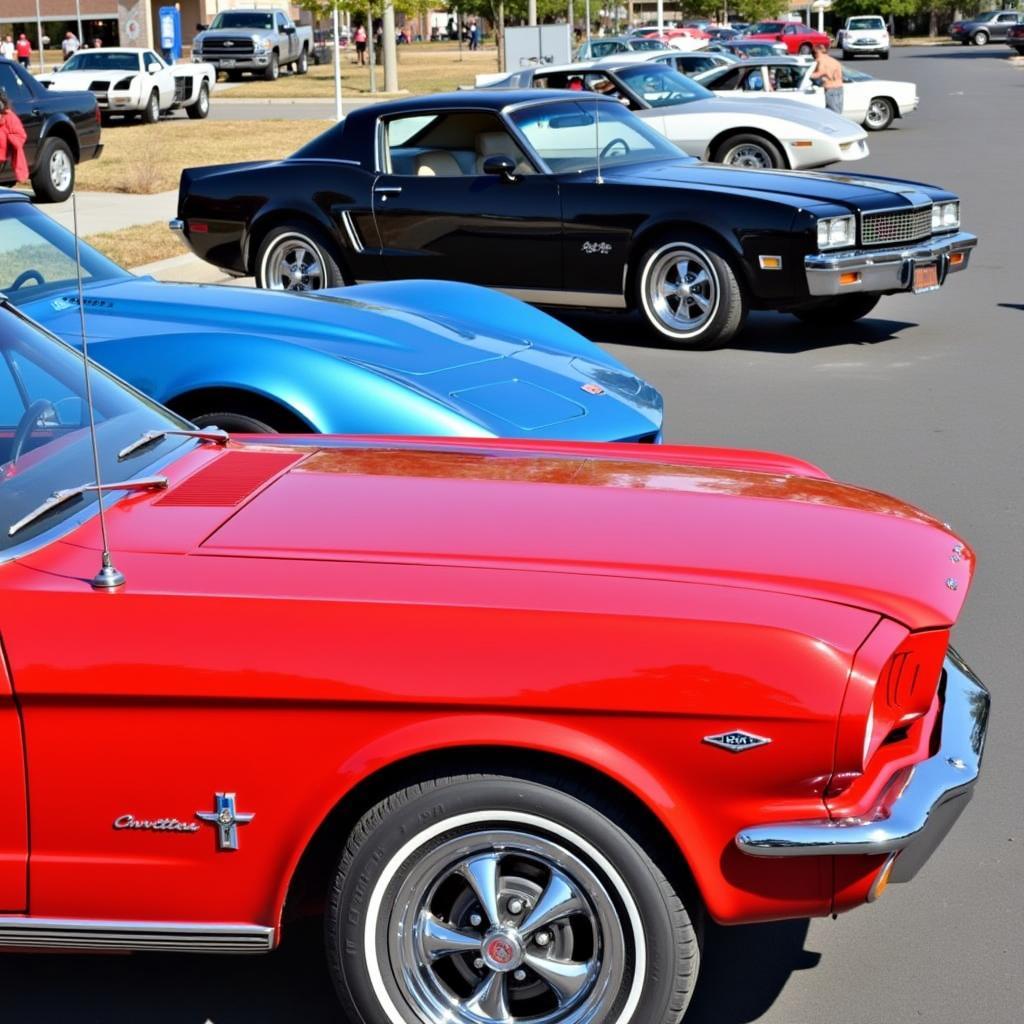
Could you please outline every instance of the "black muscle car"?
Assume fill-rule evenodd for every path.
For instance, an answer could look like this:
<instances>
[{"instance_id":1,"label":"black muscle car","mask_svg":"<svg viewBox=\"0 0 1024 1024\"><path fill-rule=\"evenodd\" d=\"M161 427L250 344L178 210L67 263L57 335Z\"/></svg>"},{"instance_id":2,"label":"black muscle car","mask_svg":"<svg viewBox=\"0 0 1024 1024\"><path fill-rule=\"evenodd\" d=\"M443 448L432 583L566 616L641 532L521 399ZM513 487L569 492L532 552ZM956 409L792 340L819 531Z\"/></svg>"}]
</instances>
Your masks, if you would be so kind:
<instances>
[{"instance_id":1,"label":"black muscle car","mask_svg":"<svg viewBox=\"0 0 1024 1024\"><path fill-rule=\"evenodd\" d=\"M98 157L102 150L100 117L96 99L91 92L50 92L25 69L14 61L0 58L0 86L6 93L27 134L26 155L36 199L42 202L59 202L68 198L74 189L76 164ZM0 185L14 184L13 171L8 163L0 159Z\"/></svg>"},{"instance_id":2,"label":"black muscle car","mask_svg":"<svg viewBox=\"0 0 1024 1024\"><path fill-rule=\"evenodd\" d=\"M934 187L868 176L742 170L692 160L611 97L562 91L459 92L378 104L357 110L286 160L184 170L181 178L178 217L173 223L200 257L236 275L254 274L259 287L304 290L384 279L450 279L492 286L540 305L639 310L654 331L683 347L722 346L739 329L749 309L776 309L833 324L866 316L883 294L938 289L948 274L965 268L977 238L960 230L958 197Z\"/></svg>"}]
</instances>

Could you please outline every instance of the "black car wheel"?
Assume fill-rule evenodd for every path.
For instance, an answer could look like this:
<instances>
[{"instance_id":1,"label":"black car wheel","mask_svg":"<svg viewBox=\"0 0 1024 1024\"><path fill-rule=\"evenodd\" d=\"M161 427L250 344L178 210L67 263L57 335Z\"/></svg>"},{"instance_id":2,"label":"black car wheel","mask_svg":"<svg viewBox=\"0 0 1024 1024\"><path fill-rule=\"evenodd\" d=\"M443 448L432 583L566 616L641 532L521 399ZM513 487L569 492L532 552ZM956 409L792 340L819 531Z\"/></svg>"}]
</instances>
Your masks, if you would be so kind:
<instances>
[{"instance_id":1,"label":"black car wheel","mask_svg":"<svg viewBox=\"0 0 1024 1024\"><path fill-rule=\"evenodd\" d=\"M275 52L271 54L270 62L264 71L263 76L265 80L274 81L278 79L279 75L279 67L278 56Z\"/></svg>"},{"instance_id":2,"label":"black car wheel","mask_svg":"<svg viewBox=\"0 0 1024 1024\"><path fill-rule=\"evenodd\" d=\"M779 148L769 139L761 135L749 133L730 137L719 145L712 156L713 161L733 166L758 169L787 169L787 163Z\"/></svg>"},{"instance_id":3,"label":"black car wheel","mask_svg":"<svg viewBox=\"0 0 1024 1024\"><path fill-rule=\"evenodd\" d=\"M238 412L214 412L191 417L191 421L200 428L218 428L232 434L239 433L278 433L277 428L259 419Z\"/></svg>"},{"instance_id":4,"label":"black car wheel","mask_svg":"<svg viewBox=\"0 0 1024 1024\"><path fill-rule=\"evenodd\" d=\"M681 347L706 349L725 345L737 332L745 319L746 305L740 284L727 261L710 249L682 242L670 242L650 249L642 258L637 279L637 304L652 329Z\"/></svg>"},{"instance_id":5,"label":"black car wheel","mask_svg":"<svg viewBox=\"0 0 1024 1024\"><path fill-rule=\"evenodd\" d=\"M261 244L257 255L255 273L257 286L266 289L304 292L345 285L345 281L339 267L330 254L329 247L318 232L306 227L296 228L282 226L271 230Z\"/></svg>"},{"instance_id":6,"label":"black car wheel","mask_svg":"<svg viewBox=\"0 0 1024 1024\"><path fill-rule=\"evenodd\" d=\"M872 131L880 131L888 128L894 120L896 112L893 102L887 98L878 97L871 99L863 124L866 129Z\"/></svg>"},{"instance_id":7,"label":"black car wheel","mask_svg":"<svg viewBox=\"0 0 1024 1024\"><path fill-rule=\"evenodd\" d=\"M972 40L975 45L982 46L986 45L989 41L989 34L983 30L978 30L973 35Z\"/></svg>"},{"instance_id":8,"label":"black car wheel","mask_svg":"<svg viewBox=\"0 0 1024 1024\"><path fill-rule=\"evenodd\" d=\"M307 51L303 49L295 66L295 73L298 75L305 75L308 71L308 56Z\"/></svg>"},{"instance_id":9,"label":"black car wheel","mask_svg":"<svg viewBox=\"0 0 1024 1024\"><path fill-rule=\"evenodd\" d=\"M325 924L329 966L347 1019L372 1024L678 1024L689 1000L699 965L698 941L685 905L654 854L654 846L603 797L525 773L521 776L480 774L427 779L382 799L360 819L348 840L329 894Z\"/></svg>"},{"instance_id":10,"label":"black car wheel","mask_svg":"<svg viewBox=\"0 0 1024 1024\"><path fill-rule=\"evenodd\" d=\"M870 314L881 300L878 294L858 294L856 295L842 296L821 301L803 308L792 311L795 316L803 322L817 326L827 326L854 322Z\"/></svg>"},{"instance_id":11,"label":"black car wheel","mask_svg":"<svg viewBox=\"0 0 1024 1024\"><path fill-rule=\"evenodd\" d=\"M75 165L73 155L67 143L62 139L51 137L45 140L40 150L35 171L30 177L36 197L42 202L53 203L62 202L69 198L74 188L75 178Z\"/></svg>"},{"instance_id":12,"label":"black car wheel","mask_svg":"<svg viewBox=\"0 0 1024 1024\"><path fill-rule=\"evenodd\" d=\"M142 121L147 124L153 124L158 122L160 114L159 101L158 93L155 89L151 94L142 113Z\"/></svg>"},{"instance_id":13,"label":"black car wheel","mask_svg":"<svg viewBox=\"0 0 1024 1024\"><path fill-rule=\"evenodd\" d=\"M854 55L849 51L845 49L841 51L841 56L844 61L850 60L854 59Z\"/></svg>"},{"instance_id":14,"label":"black car wheel","mask_svg":"<svg viewBox=\"0 0 1024 1024\"><path fill-rule=\"evenodd\" d=\"M209 87L205 81L201 85L199 94L195 103L185 108L187 115L190 119L205 119L209 113Z\"/></svg>"},{"instance_id":15,"label":"black car wheel","mask_svg":"<svg viewBox=\"0 0 1024 1024\"><path fill-rule=\"evenodd\" d=\"M807 55L812 54L813 50L812 46L806 43L799 46L799 53L802 55Z\"/></svg>"}]
</instances>

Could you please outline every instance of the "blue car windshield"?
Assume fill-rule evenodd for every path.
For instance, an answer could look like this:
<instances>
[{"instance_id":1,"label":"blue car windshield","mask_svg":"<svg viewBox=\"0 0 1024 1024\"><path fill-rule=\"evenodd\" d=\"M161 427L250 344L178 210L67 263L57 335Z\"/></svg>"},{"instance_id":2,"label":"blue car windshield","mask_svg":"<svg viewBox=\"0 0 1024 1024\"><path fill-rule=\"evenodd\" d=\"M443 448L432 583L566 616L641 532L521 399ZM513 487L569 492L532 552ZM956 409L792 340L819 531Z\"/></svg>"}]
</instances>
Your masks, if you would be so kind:
<instances>
[{"instance_id":1,"label":"blue car windshield","mask_svg":"<svg viewBox=\"0 0 1024 1024\"><path fill-rule=\"evenodd\" d=\"M54 293L62 293L76 286L75 242L73 234L27 202L0 202L0 289L14 305L20 305ZM131 275L84 243L80 243L83 283L87 285L99 282L128 279Z\"/></svg>"},{"instance_id":2,"label":"blue car windshield","mask_svg":"<svg viewBox=\"0 0 1024 1024\"><path fill-rule=\"evenodd\" d=\"M714 98L714 93L672 68L663 65L647 64L638 64L617 71L619 78L650 107L665 107L693 102L698 100Z\"/></svg>"}]
</instances>

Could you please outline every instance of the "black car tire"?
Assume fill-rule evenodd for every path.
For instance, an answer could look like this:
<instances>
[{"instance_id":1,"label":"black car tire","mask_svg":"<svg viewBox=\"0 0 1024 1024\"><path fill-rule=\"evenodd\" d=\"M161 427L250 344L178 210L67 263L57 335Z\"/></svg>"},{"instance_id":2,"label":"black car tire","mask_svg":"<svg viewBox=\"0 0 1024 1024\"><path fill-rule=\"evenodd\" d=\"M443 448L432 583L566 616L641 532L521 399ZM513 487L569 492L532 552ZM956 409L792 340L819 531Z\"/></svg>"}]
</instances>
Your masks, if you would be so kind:
<instances>
[{"instance_id":1,"label":"black car tire","mask_svg":"<svg viewBox=\"0 0 1024 1024\"><path fill-rule=\"evenodd\" d=\"M669 879L658 843L626 819L616 801L556 778L525 772L510 775L470 774L423 779L384 798L361 817L348 839L329 892L324 925L329 968L347 1019L357 1024L420 1024L425 1020L462 1022L481 1017L465 1009L474 992L481 993L488 979L510 995L511 1011L527 989L554 1003L553 989L525 959L518 978L506 968L483 965L495 936L487 937L487 919L496 914L515 923L499 962L514 948L517 961L526 954L538 965L546 956L594 966L566 1006L582 1010L593 1024L678 1024L689 1002L699 967L698 937L677 888ZM417 957L418 929L429 909L431 919L472 939L474 945L452 954ZM543 893L565 883L574 903L551 924L533 932L519 931ZM479 887L470 884L462 872L475 873ZM430 888L435 876L448 886Z\"/></svg>"},{"instance_id":2,"label":"black car tire","mask_svg":"<svg viewBox=\"0 0 1024 1024\"><path fill-rule=\"evenodd\" d=\"M881 52L879 56L881 60L888 60L890 55L890 51L888 49Z\"/></svg>"},{"instance_id":3,"label":"black car tire","mask_svg":"<svg viewBox=\"0 0 1024 1024\"><path fill-rule=\"evenodd\" d=\"M804 43L799 48L798 52L802 55L808 55L813 53L813 48L810 44Z\"/></svg>"},{"instance_id":4,"label":"black car tire","mask_svg":"<svg viewBox=\"0 0 1024 1024\"><path fill-rule=\"evenodd\" d=\"M866 293L837 297L821 301L800 309L792 310L793 314L803 322L817 326L824 326L851 323L869 315L875 308L880 300L881 295Z\"/></svg>"},{"instance_id":5,"label":"black car tire","mask_svg":"<svg viewBox=\"0 0 1024 1024\"><path fill-rule=\"evenodd\" d=\"M670 241L655 245L646 251L637 266L635 302L651 330L682 348L709 349L725 346L742 326L746 316L746 302L740 283L728 262L710 247L679 241ZM686 284L687 294L680 300L678 289L680 284ZM670 280L684 275L688 281Z\"/></svg>"},{"instance_id":6,"label":"black car tire","mask_svg":"<svg viewBox=\"0 0 1024 1024\"><path fill-rule=\"evenodd\" d=\"M263 73L264 79L268 81L274 81L278 79L279 75L279 69L278 56L275 52L271 54L270 62L265 69Z\"/></svg>"},{"instance_id":7,"label":"black car tire","mask_svg":"<svg viewBox=\"0 0 1024 1024\"><path fill-rule=\"evenodd\" d=\"M269 231L259 246L254 267L257 287L275 290L313 291L346 285L343 273L331 254L330 245L321 233L311 226L302 225L298 227L280 226ZM321 269L318 275L301 273L303 266L310 266L300 256L302 250L313 256ZM283 267L293 268L286 272L292 285L285 284Z\"/></svg>"},{"instance_id":8,"label":"black car tire","mask_svg":"<svg viewBox=\"0 0 1024 1024\"><path fill-rule=\"evenodd\" d=\"M209 113L209 88L205 80L201 85L199 95L196 102L186 108L186 113L189 119L205 119Z\"/></svg>"},{"instance_id":9,"label":"black car tire","mask_svg":"<svg viewBox=\"0 0 1024 1024\"><path fill-rule=\"evenodd\" d=\"M295 65L295 73L298 75L305 75L308 71L309 64L307 52L304 47Z\"/></svg>"},{"instance_id":10,"label":"black car tire","mask_svg":"<svg viewBox=\"0 0 1024 1024\"><path fill-rule=\"evenodd\" d=\"M30 179L37 199L42 202L51 203L62 202L69 198L74 189L75 179L75 162L70 147L62 138L49 137L43 143L39 151L36 168Z\"/></svg>"},{"instance_id":11,"label":"black car tire","mask_svg":"<svg viewBox=\"0 0 1024 1024\"><path fill-rule=\"evenodd\" d=\"M199 428L218 428L232 434L239 433L252 434L265 433L269 434L279 432L275 427L259 419L237 412L212 412L191 417L191 421Z\"/></svg>"},{"instance_id":12,"label":"black car tire","mask_svg":"<svg viewBox=\"0 0 1024 1024\"><path fill-rule=\"evenodd\" d=\"M153 90L148 99L146 105L141 114L142 121L146 124L154 124L158 122L160 117L159 96L157 91Z\"/></svg>"},{"instance_id":13,"label":"black car tire","mask_svg":"<svg viewBox=\"0 0 1024 1024\"><path fill-rule=\"evenodd\" d=\"M896 115L896 110L894 102L884 97L874 97L869 103L863 126L867 131L881 131L890 127Z\"/></svg>"},{"instance_id":14,"label":"black car tire","mask_svg":"<svg viewBox=\"0 0 1024 1024\"><path fill-rule=\"evenodd\" d=\"M981 46L987 45L989 41L989 35L985 30L980 30L973 33L972 40L974 45Z\"/></svg>"},{"instance_id":15,"label":"black car tire","mask_svg":"<svg viewBox=\"0 0 1024 1024\"><path fill-rule=\"evenodd\" d=\"M787 162L779 148L771 139L756 133L746 133L729 137L717 146L712 156L712 161L732 166L749 167L756 169L788 169ZM749 154L752 162L747 162L743 154ZM761 154L760 158L755 156Z\"/></svg>"},{"instance_id":16,"label":"black car tire","mask_svg":"<svg viewBox=\"0 0 1024 1024\"><path fill-rule=\"evenodd\" d=\"M849 51L845 49L841 51L841 56L844 61L850 60L854 59L854 55Z\"/></svg>"},{"instance_id":17,"label":"black car tire","mask_svg":"<svg viewBox=\"0 0 1024 1024\"><path fill-rule=\"evenodd\" d=\"M242 72L237 70L229 70L225 72L228 81L233 82L238 82L242 80Z\"/></svg>"}]
</instances>

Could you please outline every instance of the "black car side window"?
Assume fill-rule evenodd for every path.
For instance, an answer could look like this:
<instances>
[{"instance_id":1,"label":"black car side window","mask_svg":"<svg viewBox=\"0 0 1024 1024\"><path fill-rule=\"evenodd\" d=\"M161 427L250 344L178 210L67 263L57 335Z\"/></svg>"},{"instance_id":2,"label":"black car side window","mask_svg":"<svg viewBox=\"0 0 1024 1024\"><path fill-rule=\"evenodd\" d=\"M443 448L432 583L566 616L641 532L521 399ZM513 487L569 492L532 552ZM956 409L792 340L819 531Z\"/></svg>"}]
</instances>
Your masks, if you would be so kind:
<instances>
[{"instance_id":1,"label":"black car side window","mask_svg":"<svg viewBox=\"0 0 1024 1024\"><path fill-rule=\"evenodd\" d=\"M12 65L5 63L0 63L0 89L5 90L12 104L17 104L19 100L29 99L30 95L29 87L18 75Z\"/></svg>"}]
</instances>

